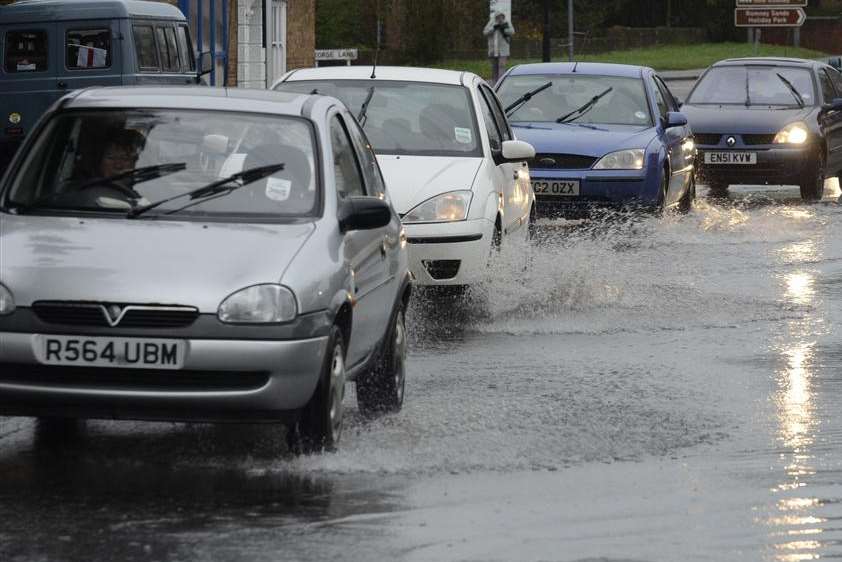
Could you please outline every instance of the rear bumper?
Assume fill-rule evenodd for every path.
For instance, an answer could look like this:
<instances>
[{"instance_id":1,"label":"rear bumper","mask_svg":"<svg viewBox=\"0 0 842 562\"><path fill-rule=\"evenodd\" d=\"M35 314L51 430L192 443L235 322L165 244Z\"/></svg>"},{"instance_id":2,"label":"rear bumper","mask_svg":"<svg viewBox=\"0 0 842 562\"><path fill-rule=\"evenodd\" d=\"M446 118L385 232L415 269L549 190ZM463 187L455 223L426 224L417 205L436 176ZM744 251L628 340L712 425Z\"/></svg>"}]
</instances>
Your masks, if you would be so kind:
<instances>
[{"instance_id":1,"label":"rear bumper","mask_svg":"<svg viewBox=\"0 0 842 562\"><path fill-rule=\"evenodd\" d=\"M699 146L697 165L698 178L702 183L733 184L799 184L805 172L817 166L817 152L815 147L791 148L782 148L766 146L752 146L730 149L712 146ZM727 165L705 164L705 156L706 152L748 152L757 154L757 165Z\"/></svg>"},{"instance_id":2,"label":"rear bumper","mask_svg":"<svg viewBox=\"0 0 842 562\"><path fill-rule=\"evenodd\" d=\"M0 332L0 415L69 415L74 417L120 419L159 419L175 421L286 421L311 398L321 372L328 337L280 341L234 340L185 340L187 351L183 369L174 371L157 371L149 369L134 369L43 365L37 360L33 334Z\"/></svg>"},{"instance_id":3,"label":"rear bumper","mask_svg":"<svg viewBox=\"0 0 842 562\"><path fill-rule=\"evenodd\" d=\"M486 219L448 223L412 224L405 225L408 243L409 265L415 280L414 284L420 286L437 286L468 285L480 281L487 268L494 231L494 223Z\"/></svg>"}]
</instances>

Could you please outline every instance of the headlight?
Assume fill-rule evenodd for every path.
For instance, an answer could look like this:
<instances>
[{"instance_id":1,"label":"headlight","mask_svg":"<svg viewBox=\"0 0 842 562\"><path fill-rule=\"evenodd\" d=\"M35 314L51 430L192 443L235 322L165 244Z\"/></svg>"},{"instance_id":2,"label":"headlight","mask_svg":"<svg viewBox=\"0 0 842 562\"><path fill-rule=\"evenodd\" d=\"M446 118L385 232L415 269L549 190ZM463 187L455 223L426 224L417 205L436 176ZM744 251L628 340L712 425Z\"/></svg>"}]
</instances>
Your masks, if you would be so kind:
<instances>
[{"instance_id":1,"label":"headlight","mask_svg":"<svg viewBox=\"0 0 842 562\"><path fill-rule=\"evenodd\" d=\"M809 132L806 125L801 122L798 122L787 125L786 127L776 134L773 142L776 144L803 144L809 139Z\"/></svg>"},{"instance_id":2,"label":"headlight","mask_svg":"<svg viewBox=\"0 0 842 562\"><path fill-rule=\"evenodd\" d=\"M11 314L15 309L15 305L13 297L11 293L4 285L0 284L0 316L5 315Z\"/></svg>"},{"instance_id":3,"label":"headlight","mask_svg":"<svg viewBox=\"0 0 842 562\"><path fill-rule=\"evenodd\" d=\"M420 204L407 213L402 219L404 223L421 222L445 222L466 220L473 193L466 190L446 193L436 196Z\"/></svg>"},{"instance_id":4,"label":"headlight","mask_svg":"<svg viewBox=\"0 0 842 562\"><path fill-rule=\"evenodd\" d=\"M236 324L262 324L287 322L292 320L296 317L297 311L296 299L291 290L280 285L270 284L264 284L245 288L227 297L220 305L218 311L218 317L222 322Z\"/></svg>"},{"instance_id":5,"label":"headlight","mask_svg":"<svg viewBox=\"0 0 842 562\"><path fill-rule=\"evenodd\" d=\"M642 170L644 165L645 149L632 149L630 150L624 150L607 154L599 160L593 169L604 170Z\"/></svg>"}]
</instances>

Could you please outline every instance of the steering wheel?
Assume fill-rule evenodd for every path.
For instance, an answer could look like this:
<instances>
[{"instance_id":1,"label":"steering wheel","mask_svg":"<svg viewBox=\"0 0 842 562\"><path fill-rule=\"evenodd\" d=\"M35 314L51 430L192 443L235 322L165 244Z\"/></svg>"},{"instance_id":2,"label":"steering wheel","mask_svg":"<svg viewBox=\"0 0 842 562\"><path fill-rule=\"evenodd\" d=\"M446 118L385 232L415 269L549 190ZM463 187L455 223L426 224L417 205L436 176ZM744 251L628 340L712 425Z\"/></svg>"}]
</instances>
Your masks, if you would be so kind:
<instances>
[{"instance_id":1,"label":"steering wheel","mask_svg":"<svg viewBox=\"0 0 842 562\"><path fill-rule=\"evenodd\" d=\"M143 196L131 188L120 184L115 181L104 179L100 182L92 183L84 186L78 189L79 192L86 191L93 188L102 187L116 191L131 199L139 199Z\"/></svg>"}]
</instances>

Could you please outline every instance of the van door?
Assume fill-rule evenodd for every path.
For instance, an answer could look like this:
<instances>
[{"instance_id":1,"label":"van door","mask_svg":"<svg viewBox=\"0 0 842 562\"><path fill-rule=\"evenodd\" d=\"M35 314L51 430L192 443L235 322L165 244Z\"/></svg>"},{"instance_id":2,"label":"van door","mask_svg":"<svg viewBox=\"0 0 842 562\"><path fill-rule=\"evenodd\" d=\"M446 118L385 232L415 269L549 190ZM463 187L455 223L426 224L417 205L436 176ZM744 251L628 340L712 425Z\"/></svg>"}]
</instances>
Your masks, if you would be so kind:
<instances>
[{"instance_id":1,"label":"van door","mask_svg":"<svg viewBox=\"0 0 842 562\"><path fill-rule=\"evenodd\" d=\"M119 86L123 84L122 75L123 63L120 42L119 20L82 21L60 22L56 24L58 45L58 85L61 90L68 91L94 86Z\"/></svg>"},{"instance_id":2,"label":"van door","mask_svg":"<svg viewBox=\"0 0 842 562\"><path fill-rule=\"evenodd\" d=\"M18 144L29 134L40 117L63 93L58 89L58 73L56 25L51 23L36 23L4 26L0 31L2 43L2 71L0 75L0 139L0 159L10 159ZM4 168L6 163L0 161L0 168Z\"/></svg>"}]
</instances>

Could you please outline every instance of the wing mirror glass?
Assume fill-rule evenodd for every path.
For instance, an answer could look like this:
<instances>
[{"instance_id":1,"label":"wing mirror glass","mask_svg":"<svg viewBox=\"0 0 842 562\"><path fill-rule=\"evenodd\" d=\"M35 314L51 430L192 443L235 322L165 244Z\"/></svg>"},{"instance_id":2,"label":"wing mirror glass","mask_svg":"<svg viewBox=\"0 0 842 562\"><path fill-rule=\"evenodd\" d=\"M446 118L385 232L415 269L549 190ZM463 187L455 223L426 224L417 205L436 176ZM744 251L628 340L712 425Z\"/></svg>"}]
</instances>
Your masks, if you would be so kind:
<instances>
[{"instance_id":1,"label":"wing mirror glass","mask_svg":"<svg viewBox=\"0 0 842 562\"><path fill-rule=\"evenodd\" d=\"M831 102L824 105L824 109L836 111L842 110L842 98L834 98Z\"/></svg>"},{"instance_id":2,"label":"wing mirror glass","mask_svg":"<svg viewBox=\"0 0 842 562\"><path fill-rule=\"evenodd\" d=\"M534 158L536 153L534 147L530 144L526 142L517 140L511 140L502 142L501 156L502 162L514 162L528 160Z\"/></svg>"},{"instance_id":3,"label":"wing mirror glass","mask_svg":"<svg viewBox=\"0 0 842 562\"><path fill-rule=\"evenodd\" d=\"M392 221L392 213L390 205L386 201L376 197L358 196L351 196L344 199L340 204L339 217L340 228L344 232L359 230L371 230L387 226Z\"/></svg>"},{"instance_id":4,"label":"wing mirror glass","mask_svg":"<svg viewBox=\"0 0 842 562\"><path fill-rule=\"evenodd\" d=\"M213 54L209 51L199 53L198 61L198 76L201 77L211 73L214 69L214 65Z\"/></svg>"},{"instance_id":5,"label":"wing mirror glass","mask_svg":"<svg viewBox=\"0 0 842 562\"><path fill-rule=\"evenodd\" d=\"M677 112L668 112L667 114L665 126L666 129L686 126L688 123L687 117L683 113Z\"/></svg>"}]
</instances>

